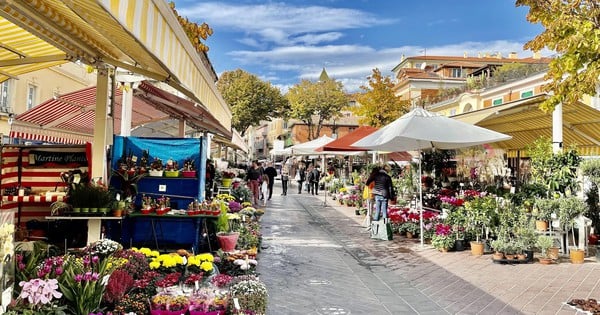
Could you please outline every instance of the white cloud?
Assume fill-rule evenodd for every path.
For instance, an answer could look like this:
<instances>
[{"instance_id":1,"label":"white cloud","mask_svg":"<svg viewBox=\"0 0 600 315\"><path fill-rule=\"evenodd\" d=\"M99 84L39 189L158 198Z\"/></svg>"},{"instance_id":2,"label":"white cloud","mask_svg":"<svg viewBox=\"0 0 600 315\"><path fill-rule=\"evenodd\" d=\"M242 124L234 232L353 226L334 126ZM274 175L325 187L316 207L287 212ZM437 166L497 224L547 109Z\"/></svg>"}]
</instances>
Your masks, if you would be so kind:
<instances>
[{"instance_id":1,"label":"white cloud","mask_svg":"<svg viewBox=\"0 0 600 315\"><path fill-rule=\"evenodd\" d=\"M342 33L338 32L327 32L329 33L315 34L308 34L301 36L300 36L293 38L293 41L297 43L303 43L309 45L313 45L318 44L322 42L331 42L336 40L342 37L343 35Z\"/></svg>"},{"instance_id":2,"label":"white cloud","mask_svg":"<svg viewBox=\"0 0 600 315\"><path fill-rule=\"evenodd\" d=\"M395 20L381 18L363 11L345 8L335 8L315 5L309 6L296 6L284 3L271 3L255 5L228 4L215 2L203 2L177 8L180 15L190 17L197 17L208 23L212 28L243 32L248 37L258 36L258 40L283 45L291 45L293 37L300 38L305 34L312 34L307 39L319 38L320 41L337 39L339 35L333 36L329 35L321 36L320 33L368 27L393 23Z\"/></svg>"}]
</instances>

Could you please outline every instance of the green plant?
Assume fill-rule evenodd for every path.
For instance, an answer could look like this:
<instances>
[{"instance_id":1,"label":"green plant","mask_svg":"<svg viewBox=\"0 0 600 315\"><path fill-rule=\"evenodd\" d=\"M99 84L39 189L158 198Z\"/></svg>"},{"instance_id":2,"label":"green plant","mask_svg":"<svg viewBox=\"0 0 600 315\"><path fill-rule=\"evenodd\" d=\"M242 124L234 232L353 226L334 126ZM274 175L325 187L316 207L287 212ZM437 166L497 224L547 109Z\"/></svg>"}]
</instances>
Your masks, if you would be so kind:
<instances>
[{"instance_id":1,"label":"green plant","mask_svg":"<svg viewBox=\"0 0 600 315\"><path fill-rule=\"evenodd\" d=\"M490 245L496 252L500 252L504 253L505 252L507 247L507 243L505 239L503 238L498 238L498 239L491 241Z\"/></svg>"},{"instance_id":2,"label":"green plant","mask_svg":"<svg viewBox=\"0 0 600 315\"><path fill-rule=\"evenodd\" d=\"M531 172L533 181L542 184L547 188L549 192L558 192L562 194L569 192L574 192L578 189L577 180L577 175L576 170L580 163L581 159L574 148L570 148L555 154L553 152L551 140L548 138L540 138L527 148L531 161Z\"/></svg>"},{"instance_id":3,"label":"green plant","mask_svg":"<svg viewBox=\"0 0 600 315\"><path fill-rule=\"evenodd\" d=\"M244 313L248 313L245 311L252 311L253 314L265 314L266 310L268 295L266 286L262 282L255 280L243 280L231 286L230 291L231 299L230 297L231 309L234 309L232 300L237 299L241 308Z\"/></svg>"},{"instance_id":4,"label":"green plant","mask_svg":"<svg viewBox=\"0 0 600 315\"><path fill-rule=\"evenodd\" d=\"M559 199L559 204L558 206L559 210L558 214L558 218L565 231L571 229L573 240L573 244L576 244L575 239L574 227L576 218L587 210L587 204L581 199L577 197L568 197Z\"/></svg>"},{"instance_id":5,"label":"green plant","mask_svg":"<svg viewBox=\"0 0 600 315\"><path fill-rule=\"evenodd\" d=\"M539 235L537 239L536 246L540 249L543 256L546 257L549 255L548 250L550 248L554 245L554 240L551 236L543 235Z\"/></svg>"},{"instance_id":6,"label":"green plant","mask_svg":"<svg viewBox=\"0 0 600 315\"><path fill-rule=\"evenodd\" d=\"M455 237L452 235L442 235L434 234L431 239L431 243L433 247L439 250L444 249L449 249L453 247L455 243Z\"/></svg>"},{"instance_id":7,"label":"green plant","mask_svg":"<svg viewBox=\"0 0 600 315\"><path fill-rule=\"evenodd\" d=\"M231 194L235 199L236 197L236 201L241 202L251 201L251 191L246 187L241 185L237 187L232 189Z\"/></svg>"},{"instance_id":8,"label":"green plant","mask_svg":"<svg viewBox=\"0 0 600 315\"><path fill-rule=\"evenodd\" d=\"M546 221L550 221L552 214L558 213L559 205L558 199L550 198L540 198L535 200L534 206L534 210L533 214L537 220Z\"/></svg>"},{"instance_id":9,"label":"green plant","mask_svg":"<svg viewBox=\"0 0 600 315\"><path fill-rule=\"evenodd\" d=\"M487 196L482 197L476 197L472 200L465 203L465 210L467 226L468 230L474 233L476 237L476 241L480 243L480 236L484 235L484 228L491 223L491 219L493 216L497 207L497 203L495 197Z\"/></svg>"},{"instance_id":10,"label":"green plant","mask_svg":"<svg viewBox=\"0 0 600 315\"><path fill-rule=\"evenodd\" d=\"M223 201L212 201L214 202L218 202L221 211L217 219L216 225L217 229L217 232L227 233L230 232L230 228L229 221L227 214L227 210L228 208Z\"/></svg>"}]
</instances>

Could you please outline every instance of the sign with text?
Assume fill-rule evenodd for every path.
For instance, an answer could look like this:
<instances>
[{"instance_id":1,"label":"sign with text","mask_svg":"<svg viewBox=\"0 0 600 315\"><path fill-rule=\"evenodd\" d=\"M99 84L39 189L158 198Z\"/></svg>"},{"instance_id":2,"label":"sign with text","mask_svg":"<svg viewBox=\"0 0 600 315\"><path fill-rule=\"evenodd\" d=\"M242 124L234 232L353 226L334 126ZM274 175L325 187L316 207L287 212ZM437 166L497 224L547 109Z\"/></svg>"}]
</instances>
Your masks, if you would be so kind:
<instances>
[{"instance_id":1,"label":"sign with text","mask_svg":"<svg viewBox=\"0 0 600 315\"><path fill-rule=\"evenodd\" d=\"M66 167L73 168L85 166L88 166L88 160L87 162L86 152L53 151L31 150L29 153L29 166L52 167Z\"/></svg>"}]
</instances>

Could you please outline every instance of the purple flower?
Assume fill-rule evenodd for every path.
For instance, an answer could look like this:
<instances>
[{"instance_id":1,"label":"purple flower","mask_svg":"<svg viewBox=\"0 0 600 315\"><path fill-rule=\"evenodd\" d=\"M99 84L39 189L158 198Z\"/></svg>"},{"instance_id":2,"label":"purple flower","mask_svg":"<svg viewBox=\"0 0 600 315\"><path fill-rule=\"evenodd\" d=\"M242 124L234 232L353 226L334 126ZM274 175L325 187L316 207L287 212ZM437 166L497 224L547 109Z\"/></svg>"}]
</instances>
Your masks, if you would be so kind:
<instances>
[{"instance_id":1,"label":"purple flower","mask_svg":"<svg viewBox=\"0 0 600 315\"><path fill-rule=\"evenodd\" d=\"M86 267L89 266L90 262L90 257L88 256L84 256L82 260L85 267L86 265Z\"/></svg>"},{"instance_id":2,"label":"purple flower","mask_svg":"<svg viewBox=\"0 0 600 315\"><path fill-rule=\"evenodd\" d=\"M62 297L62 293L58 292L58 281L55 279L44 280L42 279L33 279L26 282L22 281L18 284L22 287L21 294L18 296L23 299L27 299L28 302L33 305L43 304L47 304L51 302L53 298L58 299Z\"/></svg>"},{"instance_id":3,"label":"purple flower","mask_svg":"<svg viewBox=\"0 0 600 315\"><path fill-rule=\"evenodd\" d=\"M58 277L59 276L63 273L63 268L61 267L56 267L55 269L55 273Z\"/></svg>"},{"instance_id":4,"label":"purple flower","mask_svg":"<svg viewBox=\"0 0 600 315\"><path fill-rule=\"evenodd\" d=\"M93 281L97 281L99 278L99 274L94 272L93 274L92 272L91 279Z\"/></svg>"},{"instance_id":5,"label":"purple flower","mask_svg":"<svg viewBox=\"0 0 600 315\"><path fill-rule=\"evenodd\" d=\"M18 269L20 270L24 270L26 266L24 263L20 262L18 264Z\"/></svg>"},{"instance_id":6,"label":"purple flower","mask_svg":"<svg viewBox=\"0 0 600 315\"><path fill-rule=\"evenodd\" d=\"M74 280L77 282L81 282L83 279L83 275L79 274L77 274L76 276L75 274Z\"/></svg>"},{"instance_id":7,"label":"purple flower","mask_svg":"<svg viewBox=\"0 0 600 315\"><path fill-rule=\"evenodd\" d=\"M83 277L83 280L86 281L90 281L92 277L92 273L93 272L89 271L85 273Z\"/></svg>"},{"instance_id":8,"label":"purple flower","mask_svg":"<svg viewBox=\"0 0 600 315\"><path fill-rule=\"evenodd\" d=\"M97 264L99 260L99 257L97 256L92 256L92 263Z\"/></svg>"}]
</instances>

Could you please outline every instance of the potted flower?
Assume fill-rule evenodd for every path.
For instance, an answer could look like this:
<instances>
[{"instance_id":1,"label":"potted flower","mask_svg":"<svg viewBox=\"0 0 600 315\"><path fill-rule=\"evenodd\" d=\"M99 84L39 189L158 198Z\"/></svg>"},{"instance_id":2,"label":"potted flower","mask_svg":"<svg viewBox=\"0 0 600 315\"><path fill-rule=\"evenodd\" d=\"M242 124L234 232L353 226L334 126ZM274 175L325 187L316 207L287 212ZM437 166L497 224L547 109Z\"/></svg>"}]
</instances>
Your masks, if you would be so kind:
<instances>
[{"instance_id":1,"label":"potted flower","mask_svg":"<svg viewBox=\"0 0 600 315\"><path fill-rule=\"evenodd\" d=\"M230 309L234 309L233 301L237 299L238 303L243 314L266 314L267 299L268 297L266 285L258 280L243 280L231 286L230 291Z\"/></svg>"},{"instance_id":2,"label":"potted flower","mask_svg":"<svg viewBox=\"0 0 600 315\"><path fill-rule=\"evenodd\" d=\"M165 177L179 177L179 171L178 162L170 158L166 163L164 173Z\"/></svg>"},{"instance_id":3,"label":"potted flower","mask_svg":"<svg viewBox=\"0 0 600 315\"><path fill-rule=\"evenodd\" d=\"M163 163L161 159L157 157L156 156L150 166L150 168L149 175L155 177L162 177L163 175L164 170L163 169Z\"/></svg>"},{"instance_id":4,"label":"potted flower","mask_svg":"<svg viewBox=\"0 0 600 315\"><path fill-rule=\"evenodd\" d=\"M224 170L221 172L222 182L222 186L225 187L230 187L232 183L233 179L236 175L234 171L227 169L228 170Z\"/></svg>"},{"instance_id":5,"label":"potted flower","mask_svg":"<svg viewBox=\"0 0 600 315\"><path fill-rule=\"evenodd\" d=\"M184 160L184 161L182 173L182 177L191 178L196 177L196 173L195 160L191 158L188 158Z\"/></svg>"},{"instance_id":6,"label":"potted flower","mask_svg":"<svg viewBox=\"0 0 600 315\"><path fill-rule=\"evenodd\" d=\"M443 252L447 252L449 250L454 246L455 240L454 236L452 234L452 226L445 224L441 223L436 225L435 229L435 233L432 237L431 243L433 247Z\"/></svg>"},{"instance_id":7,"label":"potted flower","mask_svg":"<svg viewBox=\"0 0 600 315\"><path fill-rule=\"evenodd\" d=\"M239 233L232 231L232 221L231 223L227 212L228 208L224 201L217 201L220 206L220 213L217 219L217 240L221 248L225 252L232 252L234 251L239 237Z\"/></svg>"}]
</instances>

